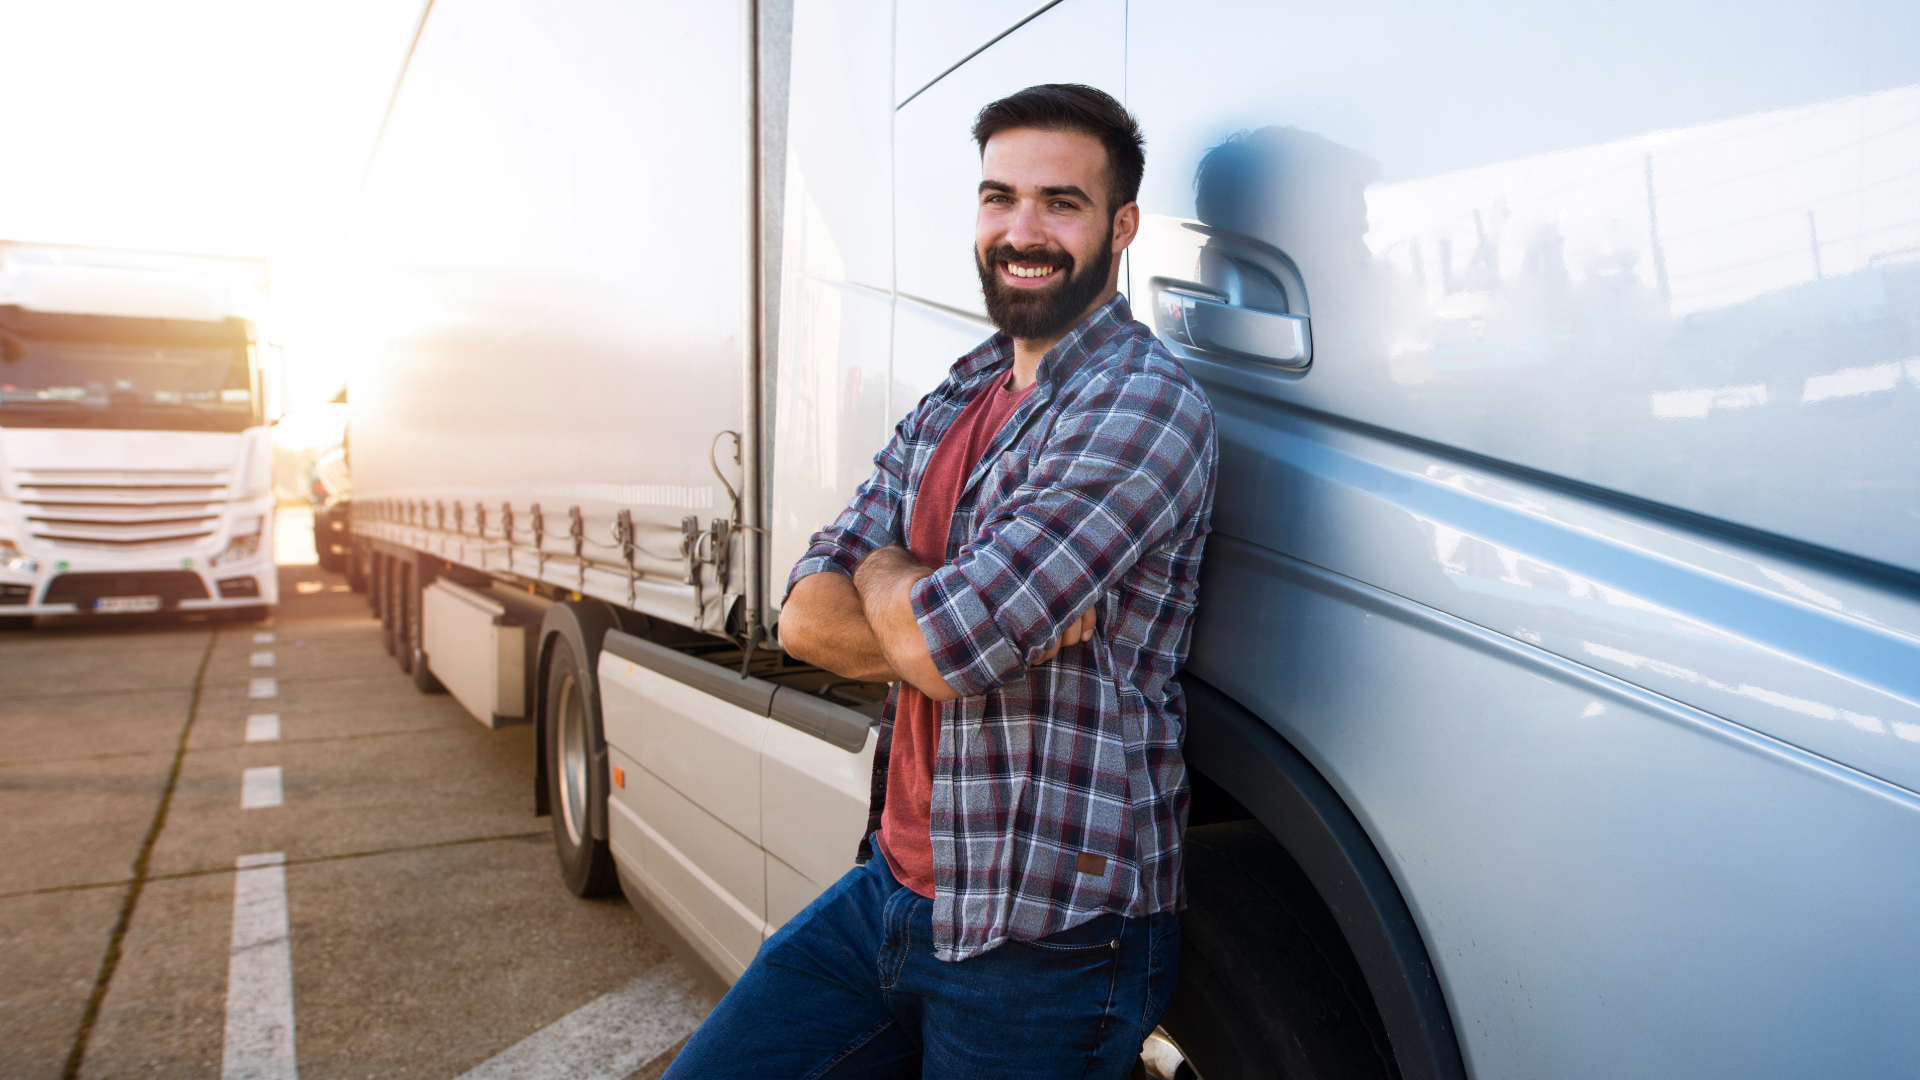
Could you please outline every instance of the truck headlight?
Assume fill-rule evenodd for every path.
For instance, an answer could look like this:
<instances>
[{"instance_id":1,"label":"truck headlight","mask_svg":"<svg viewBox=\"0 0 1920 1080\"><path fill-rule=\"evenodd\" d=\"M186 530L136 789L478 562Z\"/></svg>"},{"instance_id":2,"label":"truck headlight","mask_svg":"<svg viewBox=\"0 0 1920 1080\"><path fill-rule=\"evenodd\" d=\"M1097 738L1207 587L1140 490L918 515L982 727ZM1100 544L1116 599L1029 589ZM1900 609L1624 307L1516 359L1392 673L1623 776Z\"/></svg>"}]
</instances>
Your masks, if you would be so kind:
<instances>
[{"instance_id":1,"label":"truck headlight","mask_svg":"<svg viewBox=\"0 0 1920 1080\"><path fill-rule=\"evenodd\" d=\"M0 569L17 573L36 573L38 568L37 560L21 552L13 542L8 540L0 540Z\"/></svg>"},{"instance_id":2,"label":"truck headlight","mask_svg":"<svg viewBox=\"0 0 1920 1080\"><path fill-rule=\"evenodd\" d=\"M210 561L213 566L226 565L247 560L254 557L258 551L262 533L262 519L256 518L237 524L227 547Z\"/></svg>"}]
</instances>

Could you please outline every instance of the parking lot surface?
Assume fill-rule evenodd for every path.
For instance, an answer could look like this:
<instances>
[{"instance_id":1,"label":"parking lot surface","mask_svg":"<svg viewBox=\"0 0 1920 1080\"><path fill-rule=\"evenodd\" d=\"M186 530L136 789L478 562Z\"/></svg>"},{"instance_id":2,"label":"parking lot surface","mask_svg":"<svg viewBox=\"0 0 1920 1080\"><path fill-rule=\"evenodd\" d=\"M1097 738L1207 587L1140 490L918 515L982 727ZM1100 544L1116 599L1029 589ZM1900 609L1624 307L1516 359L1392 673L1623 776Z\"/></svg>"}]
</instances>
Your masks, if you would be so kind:
<instances>
[{"instance_id":1,"label":"parking lot surface","mask_svg":"<svg viewBox=\"0 0 1920 1080\"><path fill-rule=\"evenodd\" d=\"M178 616L71 622L0 635L0 1077L114 1077L624 1077L657 1075L707 1009L713 994L622 899L580 900L566 891L555 866L548 819L533 816L532 728L485 729L447 695L421 695L386 654L363 598L313 566L282 566L282 602L268 623L184 621Z\"/></svg>"}]
</instances>

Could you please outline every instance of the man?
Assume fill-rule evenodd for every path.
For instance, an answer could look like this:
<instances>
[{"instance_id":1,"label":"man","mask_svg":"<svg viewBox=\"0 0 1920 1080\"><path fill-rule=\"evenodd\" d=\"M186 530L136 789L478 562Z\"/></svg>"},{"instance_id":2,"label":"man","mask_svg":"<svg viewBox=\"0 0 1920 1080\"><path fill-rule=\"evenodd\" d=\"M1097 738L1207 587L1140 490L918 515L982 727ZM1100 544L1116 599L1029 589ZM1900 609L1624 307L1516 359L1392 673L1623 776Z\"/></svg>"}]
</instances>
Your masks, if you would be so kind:
<instances>
[{"instance_id":1,"label":"man","mask_svg":"<svg viewBox=\"0 0 1920 1080\"><path fill-rule=\"evenodd\" d=\"M1142 140L1132 117L1108 95L1083 86L1045 84L987 105L973 128L982 156L975 255L989 314L1001 332L962 359L901 424L848 509L820 534L793 572L779 630L790 654L851 678L897 683L875 757L871 826L858 866L775 934L675 1061L668 1077L962 1076L1125 1077L1167 1005L1175 977L1187 784L1181 749L1185 708L1173 676L1186 654L1214 483L1215 429L1204 396L1117 294L1119 257L1138 231Z\"/></svg>"}]
</instances>

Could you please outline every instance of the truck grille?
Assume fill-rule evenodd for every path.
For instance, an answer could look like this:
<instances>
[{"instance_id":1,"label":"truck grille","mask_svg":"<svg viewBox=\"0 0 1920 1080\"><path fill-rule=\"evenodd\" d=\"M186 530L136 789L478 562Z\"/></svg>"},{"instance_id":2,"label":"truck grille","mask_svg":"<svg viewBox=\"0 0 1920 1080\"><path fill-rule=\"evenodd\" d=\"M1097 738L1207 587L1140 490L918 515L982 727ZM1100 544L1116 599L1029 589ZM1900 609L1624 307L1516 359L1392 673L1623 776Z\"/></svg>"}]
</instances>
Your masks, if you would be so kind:
<instances>
[{"instance_id":1,"label":"truck grille","mask_svg":"<svg viewBox=\"0 0 1920 1080\"><path fill-rule=\"evenodd\" d=\"M159 596L164 607L171 607L184 599L207 599L208 594L203 581L193 572L176 570L127 573L69 573L57 576L49 584L43 602L48 604L72 603L84 610L91 608L97 598L110 596Z\"/></svg>"},{"instance_id":2,"label":"truck grille","mask_svg":"<svg viewBox=\"0 0 1920 1080\"><path fill-rule=\"evenodd\" d=\"M232 475L227 471L97 470L23 469L17 481L32 537L60 546L98 550L122 550L190 544L214 534Z\"/></svg>"}]
</instances>

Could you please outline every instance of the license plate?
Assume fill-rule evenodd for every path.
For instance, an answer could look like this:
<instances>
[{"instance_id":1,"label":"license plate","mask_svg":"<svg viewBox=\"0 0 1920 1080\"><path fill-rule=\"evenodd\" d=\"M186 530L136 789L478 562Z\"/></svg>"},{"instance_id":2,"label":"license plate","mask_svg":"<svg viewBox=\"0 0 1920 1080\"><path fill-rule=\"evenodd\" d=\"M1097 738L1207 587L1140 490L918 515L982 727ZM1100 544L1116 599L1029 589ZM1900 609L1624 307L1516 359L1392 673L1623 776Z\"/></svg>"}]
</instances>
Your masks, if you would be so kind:
<instances>
[{"instance_id":1,"label":"license plate","mask_svg":"<svg viewBox=\"0 0 1920 1080\"><path fill-rule=\"evenodd\" d=\"M130 613L159 611L162 606L162 598L158 596L129 596L125 597L100 597L95 600L94 611L98 613Z\"/></svg>"}]
</instances>

